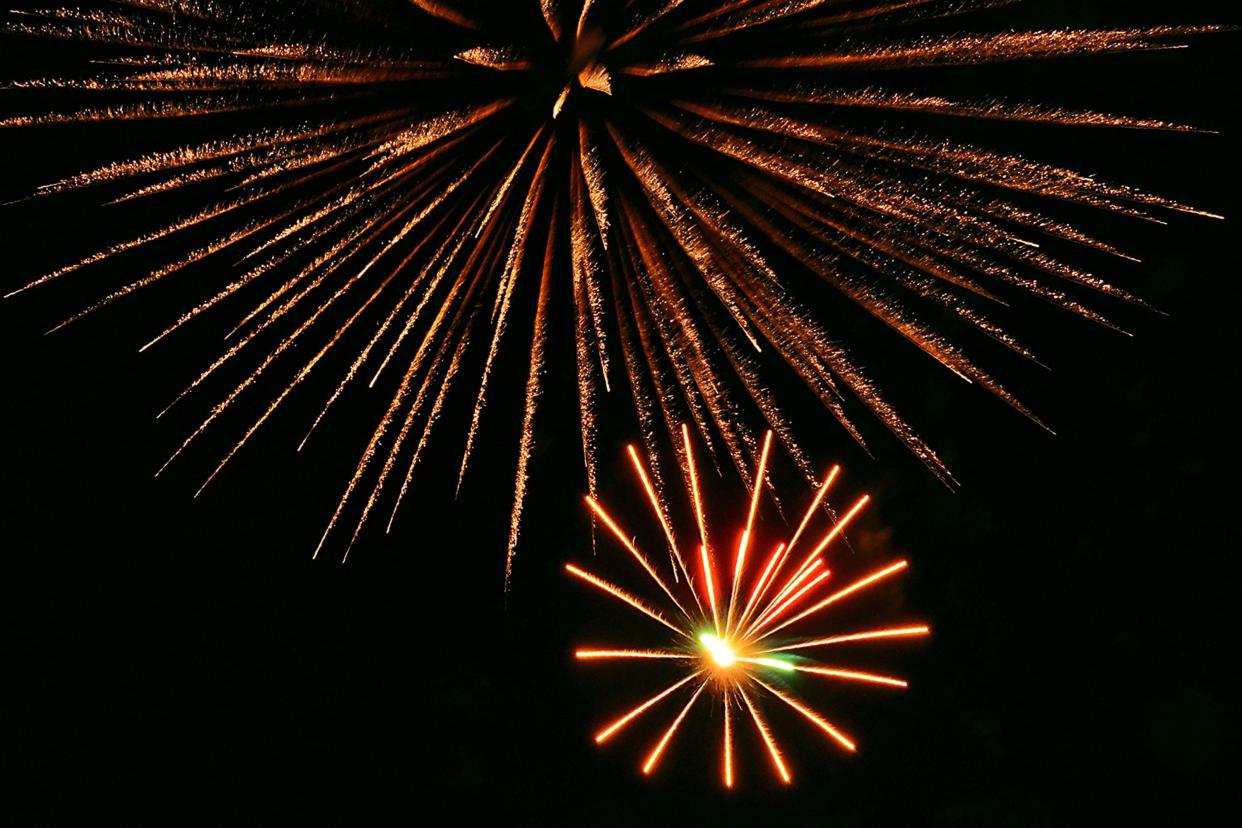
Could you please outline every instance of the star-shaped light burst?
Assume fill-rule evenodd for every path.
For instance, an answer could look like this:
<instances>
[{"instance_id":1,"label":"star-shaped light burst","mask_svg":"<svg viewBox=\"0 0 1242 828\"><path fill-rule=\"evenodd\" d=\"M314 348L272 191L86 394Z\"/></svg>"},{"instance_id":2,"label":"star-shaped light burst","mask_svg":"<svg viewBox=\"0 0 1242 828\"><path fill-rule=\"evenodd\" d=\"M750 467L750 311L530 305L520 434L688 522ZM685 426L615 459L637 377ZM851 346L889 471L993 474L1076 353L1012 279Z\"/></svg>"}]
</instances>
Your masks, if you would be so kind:
<instances>
[{"instance_id":1,"label":"star-shaped light burst","mask_svg":"<svg viewBox=\"0 0 1242 828\"><path fill-rule=\"evenodd\" d=\"M772 436L769 431L763 443L745 525L728 564L709 538L688 429L683 427L682 436L689 473L689 487L697 526L696 551L688 557L676 539L665 508L652 485L642 459L632 445L627 451L668 543L672 579L667 577L596 500L587 497L589 508L639 564L662 595L668 609L660 609L640 597L571 563L566 571L633 608L672 633L668 645L657 649L583 647L574 654L579 661L673 661L685 666L685 676L606 724L594 737L602 745L641 716L677 698L682 705L644 758L642 772L653 773L686 718L705 695L716 694L722 708L721 773L724 786L732 788L735 780L735 718L749 719L765 746L774 771L785 784L792 783L791 771L761 709L772 700L790 707L848 752L857 750L852 737L793 695L789 682L798 674L889 688L906 688L905 680L821 662L809 656L838 646L925 636L931 631L922 623L828 633L816 625L830 608L906 570L906 560L893 561L856 579L835 579L824 555L870 500L868 495L857 500L812 547L807 530L840 472L839 465L829 471L792 536L762 557L755 548L754 533L759 497L767 472Z\"/></svg>"}]
</instances>

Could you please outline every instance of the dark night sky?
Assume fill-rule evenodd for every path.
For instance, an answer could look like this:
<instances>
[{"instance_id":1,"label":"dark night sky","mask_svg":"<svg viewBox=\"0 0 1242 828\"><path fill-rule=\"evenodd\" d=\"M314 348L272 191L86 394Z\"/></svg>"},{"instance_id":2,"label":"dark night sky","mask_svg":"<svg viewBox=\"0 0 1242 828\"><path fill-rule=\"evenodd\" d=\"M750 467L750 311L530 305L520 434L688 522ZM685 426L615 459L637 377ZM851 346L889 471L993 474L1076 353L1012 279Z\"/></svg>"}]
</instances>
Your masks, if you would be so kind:
<instances>
[{"instance_id":1,"label":"dark night sky","mask_svg":"<svg viewBox=\"0 0 1242 828\"><path fill-rule=\"evenodd\" d=\"M912 680L907 694L841 693L826 706L860 738L861 754L847 758L781 718L798 786L780 791L749 744L741 791L722 796L702 757L705 732L688 729L663 775L647 782L635 768L651 731L601 752L589 743L593 726L649 686L626 678L612 686L571 663L574 643L600 637L616 613L562 576L564 560L590 557L567 371L555 374L534 471L536 481L512 594L501 590L512 456L508 426L497 427L460 497L422 485L389 538L374 533L347 566L309 559L375 410L360 403L304 454L293 453L314 399L284 417L197 501L191 496L226 437L158 481L151 475L190 426L192 412L155 424L154 416L219 342L212 324L155 353L135 353L150 331L178 307L173 296L128 302L51 337L41 334L84 297L61 288L0 303L3 378L0 472L8 490L0 519L0 640L6 677L0 705L0 779L9 824L366 823L393 810L404 823L510 817L515 824L642 824L1023 825L1118 824L1155 811L1198 825L1235 782L1242 725L1237 706L1237 396L1239 37L1204 36L1190 51L1030 65L1013 70L1028 96L1192 122L1221 132L1202 136L1039 129L1008 132L1016 147L1229 215L1227 223L1175 215L1166 228L1119 222L1095 225L1145 262L1104 273L1169 314L1109 307L1135 336L1130 339L1028 303L1011 315L1054 372L995 361L1013 388L1056 428L1055 438L880 336L870 361L894 360L878 376L963 482L951 493L877 428L871 460L832 425L813 429L812 449L846 463L848 492L868 490L879 500L855 538L878 538L914 563L903 589L871 606L931 622L934 638L885 662ZM126 226L70 200L36 208L0 207L0 279L7 290ZM1032 2L988 15L993 25L1242 22L1230 1ZM55 172L124 151L126 133L0 133L0 197L15 198ZM631 424L613 415L600 437L605 471L620 470ZM459 433L447 429L422 481L451 476ZM742 496L728 474L711 485L723 495ZM497 393L494 411L516 412L515 396ZM9 41L0 47L5 65L25 54Z\"/></svg>"}]
</instances>

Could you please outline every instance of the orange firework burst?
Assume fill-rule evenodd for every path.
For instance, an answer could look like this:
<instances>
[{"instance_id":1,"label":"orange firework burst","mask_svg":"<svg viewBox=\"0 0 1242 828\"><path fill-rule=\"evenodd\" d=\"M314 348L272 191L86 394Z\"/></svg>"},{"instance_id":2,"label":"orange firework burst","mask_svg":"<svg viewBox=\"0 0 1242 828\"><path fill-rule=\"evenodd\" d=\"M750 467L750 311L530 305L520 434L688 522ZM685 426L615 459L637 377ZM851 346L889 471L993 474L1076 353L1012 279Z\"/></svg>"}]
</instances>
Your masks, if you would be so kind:
<instances>
[{"instance_id":1,"label":"orange firework burst","mask_svg":"<svg viewBox=\"0 0 1242 828\"><path fill-rule=\"evenodd\" d=\"M846 751L856 751L856 743L837 726L798 699L784 685L795 674L889 688L907 687L903 679L810 660L805 654L839 645L918 637L930 634L927 625L912 624L826 634L805 622L819 620L827 609L906 570L906 560L892 561L841 586L826 563L826 553L870 499L860 497L812 547L806 532L841 470L834 466L819 486L795 533L763 558L753 551L755 521L771 448L772 432L768 432L761 451L745 525L730 559L709 542L697 474L690 477L690 492L698 527L695 553L682 552L635 448L628 452L669 545L670 571L664 575L598 502L588 496L588 507L638 563L669 605L663 610L575 565L566 565L568 572L663 626L671 636L663 649L583 648L574 653L579 661L672 661L685 667L685 676L611 721L594 736L601 745L649 710L677 699L682 704L642 763L643 774L652 774L687 716L705 694L715 694L722 706L721 771L724 786L734 786L734 715L749 717L761 739L776 774L786 785L792 781L792 773L760 707L765 700L777 700L798 713ZM689 432L683 429L684 449L693 469Z\"/></svg>"},{"instance_id":2,"label":"orange firework burst","mask_svg":"<svg viewBox=\"0 0 1242 828\"><path fill-rule=\"evenodd\" d=\"M516 548L544 374L553 354L574 362L589 490L594 494L598 396L612 385L630 386L649 455L688 421L709 447L745 475L758 435L742 426L746 411L763 418L808 477L814 473L762 371L761 348L785 363L856 440L864 439L855 415L869 410L943 480L951 475L845 348L825 305L833 290L959 376L1030 412L929 318L942 317L1032 359L1035 355L992 318L990 309L1025 294L1107 324L1077 293L1133 298L1040 246L1048 238L1123 257L1122 251L1029 204L1066 202L1145 220L1167 210L1196 212L1178 202L1044 163L899 128L904 117L946 126L965 119L1133 129L1188 130L1171 122L981 98L958 100L914 90L921 69L1162 49L1201 29L1157 28L910 36L912 28L1007 0L352 0L270 0L117 0L111 3L7 13L0 33L83 44L67 74L13 78L3 85L60 106L1 118L0 127L133 123L125 143L152 149L53 181L35 195L47 200L90 188L114 205L180 193L186 212L52 270L13 293L74 277L147 248L164 263L130 282L109 286L69 322L150 286L180 280L199 292L191 308L153 329L144 350L199 319L229 315L227 346L173 402L203 394L219 376L233 376L169 462L232 417L243 417L206 486L293 396L330 373L310 437L351 387L387 383L382 410L322 537L341 530L350 544L377 513L391 526L452 389L469 376L471 402L458 483L470 462L502 343L518 339L526 352L518 454L508 557ZM157 126L172 122L195 139L169 149Z\"/></svg>"}]
</instances>

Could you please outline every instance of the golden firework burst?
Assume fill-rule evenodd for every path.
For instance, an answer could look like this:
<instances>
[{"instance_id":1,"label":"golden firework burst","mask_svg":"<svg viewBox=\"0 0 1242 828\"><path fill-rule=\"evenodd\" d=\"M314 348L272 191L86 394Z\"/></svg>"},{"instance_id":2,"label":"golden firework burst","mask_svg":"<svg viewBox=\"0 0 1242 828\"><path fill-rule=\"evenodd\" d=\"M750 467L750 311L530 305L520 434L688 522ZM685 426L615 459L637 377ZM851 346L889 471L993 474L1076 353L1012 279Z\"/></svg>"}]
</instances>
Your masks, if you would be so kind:
<instances>
[{"instance_id":1,"label":"golden firework burst","mask_svg":"<svg viewBox=\"0 0 1242 828\"><path fill-rule=\"evenodd\" d=\"M132 122L132 143L153 142L170 121L203 136L171 149L141 153L48 183L35 198L94 188L116 205L173 193L196 208L44 274L14 294L150 249L166 262L91 302L69 322L150 286L209 271L193 307L153 331L148 348L197 320L232 314L225 348L173 402L205 393L210 379L233 372L227 388L168 462L256 400L258 407L207 479L212 481L310 378L334 371L313 433L351 387L385 384L385 404L319 545L340 529L354 540L379 510L391 527L451 391L469 377L473 400L457 484L470 464L503 341L518 340L527 351L518 453L508 559L516 549L544 375L555 346L574 362L588 487L595 494L598 398L608 388L628 386L650 455L685 422L746 479L759 440L744 414L761 416L809 478L813 472L765 374L761 349L782 360L855 439L864 440L851 405L870 411L943 480L951 475L850 354L816 295L826 284L952 371L1034 416L926 316L937 313L1034 359L986 310L1007 296L1028 294L1107 325L1075 292L1085 289L1128 301L1134 297L1040 247L1049 238L1124 257L1121 250L1029 204L1031 195L1147 220L1166 210L1197 212L1175 201L1026 158L855 119L871 113L892 122L911 116L1162 130L1188 129L1168 122L984 98L960 101L900 87L926 68L1162 49L1201 29L1169 28L909 36L910 27L998 4L996 0L551 0L505 3L446 0L240 3L221 0L119 0L99 6L8 13L2 32L81 44L90 62L78 74L10 79L6 86L62 106L0 119L1 127ZM651 473L659 492L670 474Z\"/></svg>"}]
</instances>

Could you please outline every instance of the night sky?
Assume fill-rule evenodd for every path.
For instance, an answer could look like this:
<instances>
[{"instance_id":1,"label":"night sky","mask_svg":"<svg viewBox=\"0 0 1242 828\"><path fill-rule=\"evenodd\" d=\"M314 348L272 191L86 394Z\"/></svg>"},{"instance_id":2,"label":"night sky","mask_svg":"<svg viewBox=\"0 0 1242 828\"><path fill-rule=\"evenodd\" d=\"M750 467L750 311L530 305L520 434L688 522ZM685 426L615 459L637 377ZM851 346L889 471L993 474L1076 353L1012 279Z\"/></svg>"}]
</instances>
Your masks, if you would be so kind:
<instances>
[{"instance_id":1,"label":"night sky","mask_svg":"<svg viewBox=\"0 0 1242 828\"><path fill-rule=\"evenodd\" d=\"M637 771L660 719L602 751L590 742L596 725L661 687L628 668L600 674L572 662L576 643L603 640L624 613L564 577L567 559L623 571L622 552L603 542L592 560L567 347L552 361L525 528L511 592L502 589L522 361L506 362L475 467L457 499L451 487L472 396L460 394L391 536L370 531L344 567L337 549L310 559L385 393L362 394L303 453L293 451L323 398L312 394L289 407L199 499L192 494L231 442L223 431L157 481L152 475L205 410L200 404L157 422L153 417L218 350L223 320L206 321L168 345L140 355L136 349L185 303L176 290L134 298L49 337L42 333L99 292L89 278L2 302L0 477L7 491L0 514L0 654L0 785L6 824L237 824L482 823L608 825L1124 825L1152 812L1199 825L1235 784L1242 724L1237 704L1238 394L1240 39L1232 34L1200 37L1188 51L1005 66L989 88L1033 99L1196 123L1220 134L1187 135L1045 127L957 128L954 137L995 143L1228 215L1226 223L1174 214L1166 228L1060 210L1144 261L1138 266L1086 255L1079 259L1164 312L1098 302L1135 336L1126 337L1033 302L1019 302L1004 316L1043 356L1050 373L966 340L1057 433L1055 438L875 327L843 322L866 365L962 482L951 492L872 422L870 458L807 399L789 393L815 456L845 465L841 497L867 491L877 499L852 537L855 556L877 548L912 560L910 575L858 607L862 623L926 619L934 637L885 652L878 663L911 679L908 692L820 692L813 700L859 739L860 753L848 757L791 717L773 716L797 779L793 791L780 789L755 744L745 743L738 791L719 791L707 718L685 730L655 780ZM0 208L0 287L8 290L123 233L135 216L98 210L89 196ZM125 126L0 132L0 202L14 199L60 174L133 151ZM1034 0L973 17L979 27L1242 22L1234 2ZM641 525L622 449L638 436L624 405L610 400L600 439L605 497ZM40 45L0 40L4 78L29 59L51 60ZM746 496L735 473L709 477L722 519ZM763 531L779 534L779 516L767 512ZM176 198L133 211L176 210Z\"/></svg>"}]
</instances>

